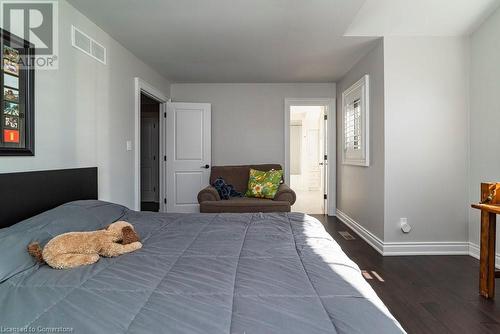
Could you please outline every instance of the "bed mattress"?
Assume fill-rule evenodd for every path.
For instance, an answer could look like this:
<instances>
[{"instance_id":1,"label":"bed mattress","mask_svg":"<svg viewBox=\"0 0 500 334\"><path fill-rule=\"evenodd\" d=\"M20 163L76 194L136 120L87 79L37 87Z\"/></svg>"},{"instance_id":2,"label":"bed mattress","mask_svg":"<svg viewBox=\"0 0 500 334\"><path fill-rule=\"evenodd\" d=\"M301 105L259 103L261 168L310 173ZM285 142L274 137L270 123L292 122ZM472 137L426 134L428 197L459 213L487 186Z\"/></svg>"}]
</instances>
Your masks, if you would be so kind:
<instances>
[{"instance_id":1,"label":"bed mattress","mask_svg":"<svg viewBox=\"0 0 500 334\"><path fill-rule=\"evenodd\" d=\"M24 329L33 333L51 331L81 333L368 333L405 333L402 328L362 276L359 267L348 258L318 220L302 213L230 214L168 214L135 212L114 204L96 201L79 201L64 205L0 231L0 244L2 272L0 276L0 325L4 331ZM119 218L133 223L144 244L141 250L115 258L102 258L95 264L70 270L56 270L44 265L35 264L30 258L18 253L32 240L46 240L62 232L100 229Z\"/></svg>"}]
</instances>

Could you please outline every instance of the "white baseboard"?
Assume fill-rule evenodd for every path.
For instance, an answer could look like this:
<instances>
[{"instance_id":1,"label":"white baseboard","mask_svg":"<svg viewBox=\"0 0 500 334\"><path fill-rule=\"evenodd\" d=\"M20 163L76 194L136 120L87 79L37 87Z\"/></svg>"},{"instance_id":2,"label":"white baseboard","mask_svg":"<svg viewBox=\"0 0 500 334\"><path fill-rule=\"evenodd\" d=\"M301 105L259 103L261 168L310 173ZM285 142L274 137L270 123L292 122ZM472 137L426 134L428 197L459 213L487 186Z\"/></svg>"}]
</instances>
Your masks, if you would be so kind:
<instances>
[{"instance_id":1,"label":"white baseboard","mask_svg":"<svg viewBox=\"0 0 500 334\"><path fill-rule=\"evenodd\" d=\"M397 256L420 255L468 255L473 257L479 259L480 250L477 244L470 242L451 242L447 241L441 242L383 242L383 241L339 209L336 209L337 217L378 252L384 256ZM495 262L496 267L500 269L500 253L496 253Z\"/></svg>"},{"instance_id":2,"label":"white baseboard","mask_svg":"<svg viewBox=\"0 0 500 334\"><path fill-rule=\"evenodd\" d=\"M468 255L469 253L468 242L452 242L445 241L441 242L390 242L384 243L384 255L390 256L407 255Z\"/></svg>"},{"instance_id":3,"label":"white baseboard","mask_svg":"<svg viewBox=\"0 0 500 334\"><path fill-rule=\"evenodd\" d=\"M479 259L480 249L478 245L474 243L470 242L469 243L469 255L477 259ZM496 267L499 268L500 268L500 254L498 253L496 253L495 262Z\"/></svg>"},{"instance_id":4,"label":"white baseboard","mask_svg":"<svg viewBox=\"0 0 500 334\"><path fill-rule=\"evenodd\" d=\"M379 238L358 223L342 211L337 209L337 217L383 256L395 256L418 255L470 255L470 247L469 242L451 242L447 241L439 242L384 242Z\"/></svg>"},{"instance_id":5,"label":"white baseboard","mask_svg":"<svg viewBox=\"0 0 500 334\"><path fill-rule=\"evenodd\" d=\"M363 239L377 251L384 256L384 244L382 240L365 228L339 209L337 209L337 217L345 224L349 227L359 236Z\"/></svg>"}]
</instances>

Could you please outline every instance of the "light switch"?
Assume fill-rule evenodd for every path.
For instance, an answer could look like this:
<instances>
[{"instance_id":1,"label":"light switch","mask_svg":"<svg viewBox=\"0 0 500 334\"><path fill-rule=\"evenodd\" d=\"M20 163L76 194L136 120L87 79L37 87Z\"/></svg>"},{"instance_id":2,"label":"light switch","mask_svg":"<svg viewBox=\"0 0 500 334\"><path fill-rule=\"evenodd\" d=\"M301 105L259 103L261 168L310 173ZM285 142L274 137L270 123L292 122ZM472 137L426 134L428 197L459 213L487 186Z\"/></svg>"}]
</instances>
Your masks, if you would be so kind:
<instances>
[{"instance_id":1,"label":"light switch","mask_svg":"<svg viewBox=\"0 0 500 334\"><path fill-rule=\"evenodd\" d=\"M132 142L131 140L127 140L126 143L126 150L128 151L132 151Z\"/></svg>"}]
</instances>

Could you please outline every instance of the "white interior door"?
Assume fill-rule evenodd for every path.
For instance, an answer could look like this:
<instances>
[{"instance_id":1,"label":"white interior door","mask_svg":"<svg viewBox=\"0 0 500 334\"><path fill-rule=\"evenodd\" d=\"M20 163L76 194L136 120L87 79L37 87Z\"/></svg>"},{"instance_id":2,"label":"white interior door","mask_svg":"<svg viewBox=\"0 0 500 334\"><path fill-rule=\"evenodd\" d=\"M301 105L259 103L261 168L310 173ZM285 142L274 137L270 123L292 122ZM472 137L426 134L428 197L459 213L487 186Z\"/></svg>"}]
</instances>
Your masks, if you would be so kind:
<instances>
[{"instance_id":1,"label":"white interior door","mask_svg":"<svg viewBox=\"0 0 500 334\"><path fill-rule=\"evenodd\" d=\"M209 184L209 180L211 160L211 105L204 103L185 103L173 102L167 104L166 148L167 164L166 186L167 212L199 212L197 197L198 192Z\"/></svg>"},{"instance_id":2,"label":"white interior door","mask_svg":"<svg viewBox=\"0 0 500 334\"><path fill-rule=\"evenodd\" d=\"M159 174L158 161L158 121L153 118L147 118L145 117L141 119L141 202L159 202L159 183L158 178Z\"/></svg>"}]
</instances>

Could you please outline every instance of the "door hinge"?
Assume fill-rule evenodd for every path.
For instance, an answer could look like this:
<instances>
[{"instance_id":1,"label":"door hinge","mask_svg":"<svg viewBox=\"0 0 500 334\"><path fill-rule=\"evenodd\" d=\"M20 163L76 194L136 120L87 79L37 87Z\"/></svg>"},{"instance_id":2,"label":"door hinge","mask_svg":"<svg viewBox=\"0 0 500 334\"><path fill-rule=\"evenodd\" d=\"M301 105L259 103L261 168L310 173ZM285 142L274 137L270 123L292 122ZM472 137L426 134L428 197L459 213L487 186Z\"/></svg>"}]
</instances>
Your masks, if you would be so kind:
<instances>
[{"instance_id":1,"label":"door hinge","mask_svg":"<svg viewBox=\"0 0 500 334\"><path fill-rule=\"evenodd\" d=\"M324 194L324 198L326 201L327 197L327 194Z\"/></svg>"},{"instance_id":2,"label":"door hinge","mask_svg":"<svg viewBox=\"0 0 500 334\"><path fill-rule=\"evenodd\" d=\"M324 120L327 120L327 117L329 116L325 115L324 116Z\"/></svg>"},{"instance_id":3,"label":"door hinge","mask_svg":"<svg viewBox=\"0 0 500 334\"><path fill-rule=\"evenodd\" d=\"M164 198L164 204L167 204L167 200L168 199Z\"/></svg>"},{"instance_id":4,"label":"door hinge","mask_svg":"<svg viewBox=\"0 0 500 334\"><path fill-rule=\"evenodd\" d=\"M327 160L327 155L325 154L324 156L324 160Z\"/></svg>"},{"instance_id":5,"label":"door hinge","mask_svg":"<svg viewBox=\"0 0 500 334\"><path fill-rule=\"evenodd\" d=\"M164 118L166 118L167 117L167 113L165 111L164 113Z\"/></svg>"},{"instance_id":6,"label":"door hinge","mask_svg":"<svg viewBox=\"0 0 500 334\"><path fill-rule=\"evenodd\" d=\"M167 156L165 155L164 157L164 161L167 161Z\"/></svg>"}]
</instances>

